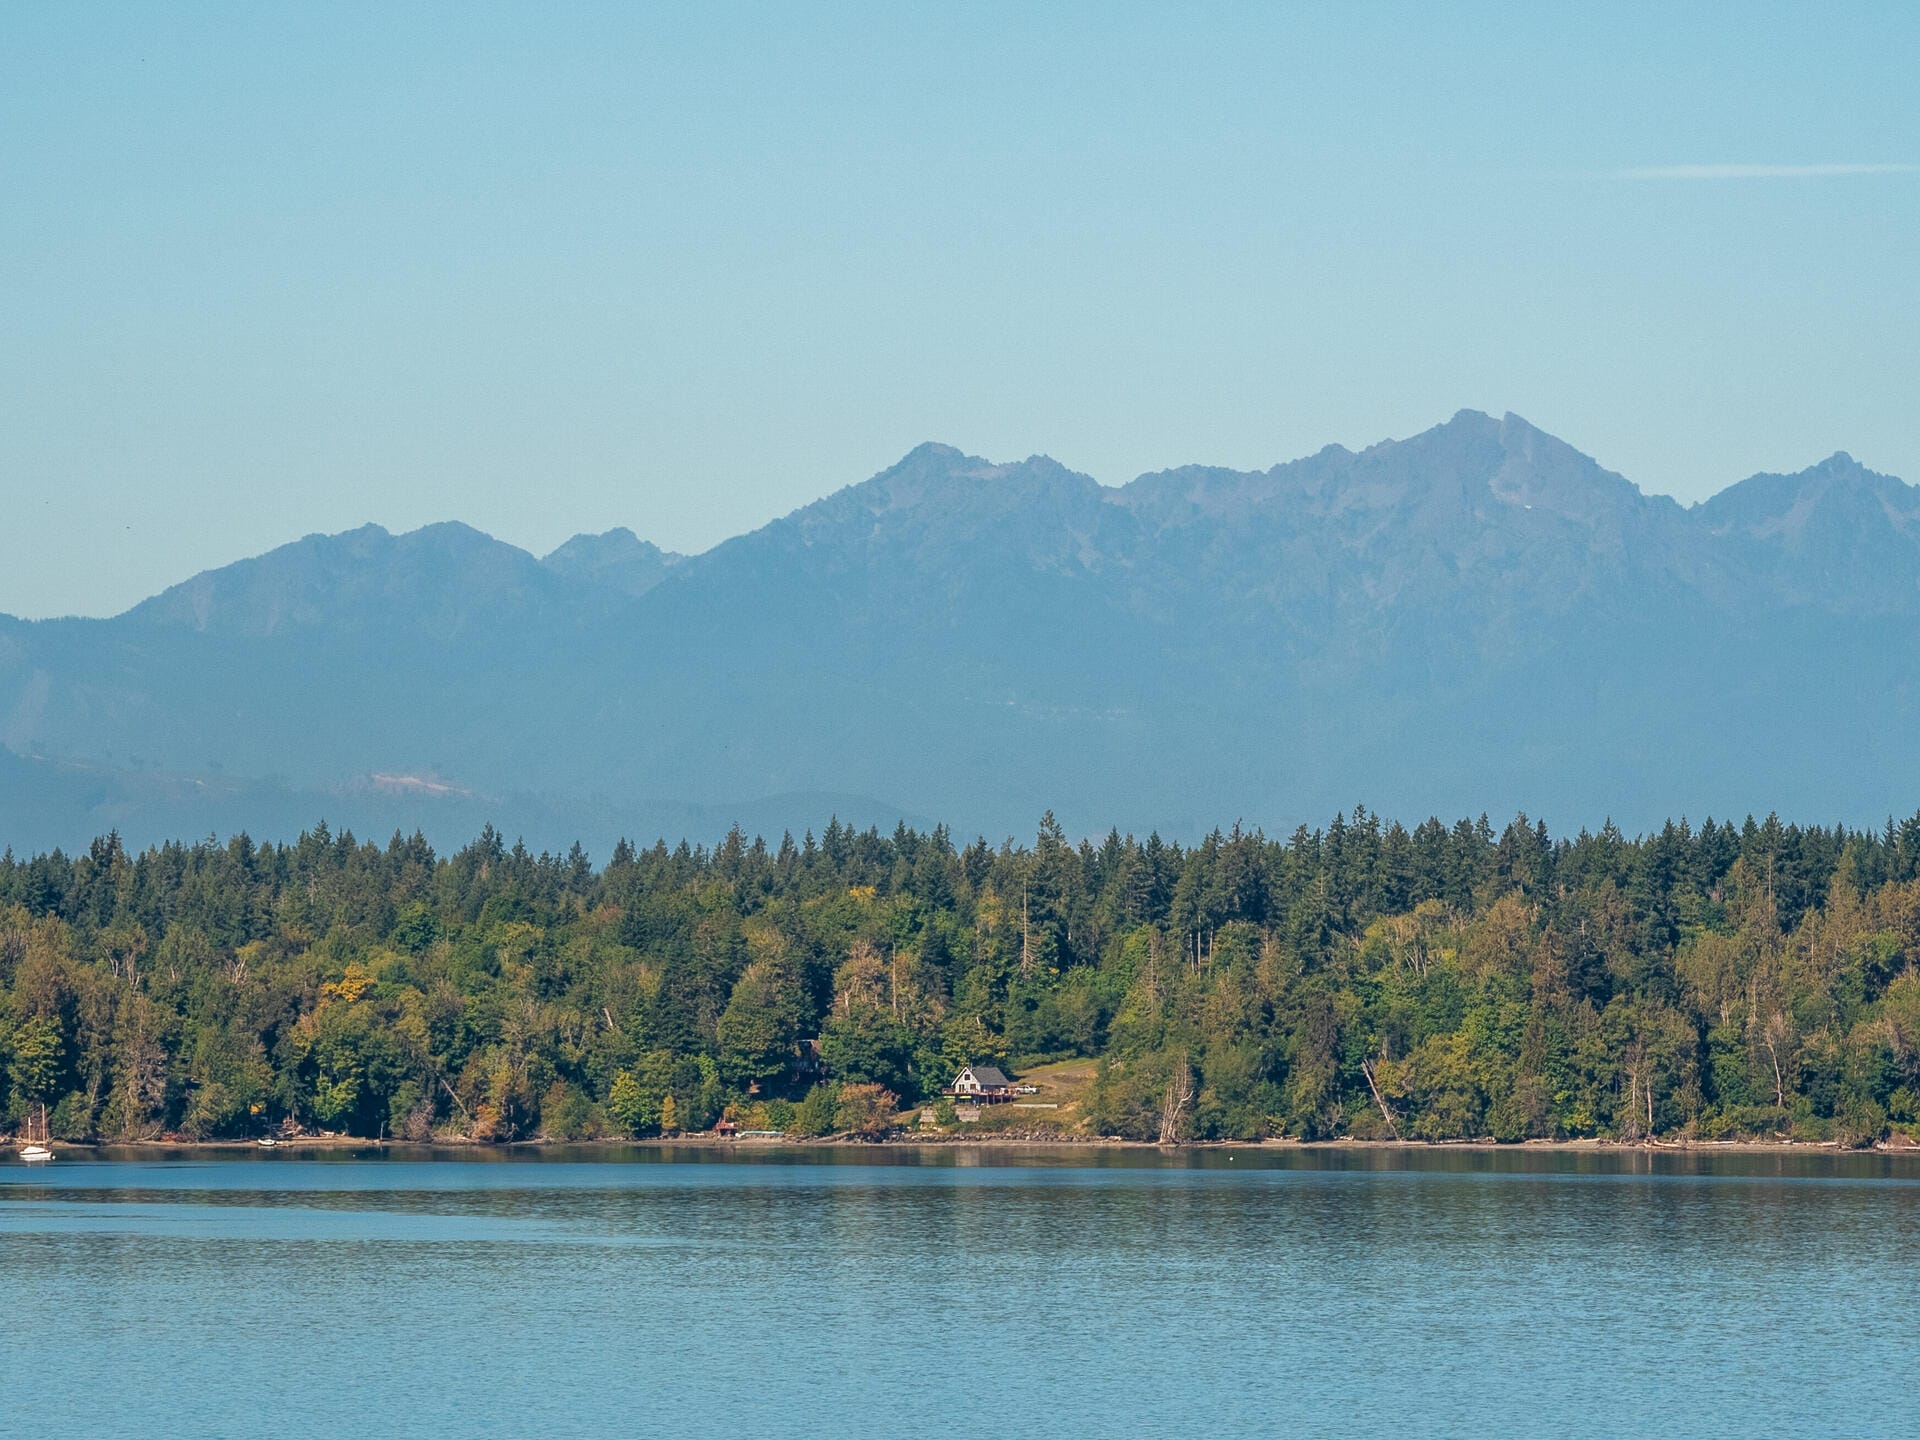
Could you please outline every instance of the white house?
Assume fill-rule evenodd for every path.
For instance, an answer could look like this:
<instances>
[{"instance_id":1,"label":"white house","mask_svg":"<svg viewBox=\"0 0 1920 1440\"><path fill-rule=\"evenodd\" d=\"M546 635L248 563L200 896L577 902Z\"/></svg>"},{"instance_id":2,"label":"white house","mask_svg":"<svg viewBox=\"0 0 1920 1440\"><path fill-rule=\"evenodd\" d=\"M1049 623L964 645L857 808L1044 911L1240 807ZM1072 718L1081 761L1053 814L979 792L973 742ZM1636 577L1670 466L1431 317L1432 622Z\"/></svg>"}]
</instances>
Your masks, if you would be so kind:
<instances>
[{"instance_id":1,"label":"white house","mask_svg":"<svg viewBox=\"0 0 1920 1440\"><path fill-rule=\"evenodd\" d=\"M969 1065L962 1068L943 1093L955 1098L989 1103L1011 1099L1014 1092L1011 1079L997 1067L986 1065Z\"/></svg>"}]
</instances>

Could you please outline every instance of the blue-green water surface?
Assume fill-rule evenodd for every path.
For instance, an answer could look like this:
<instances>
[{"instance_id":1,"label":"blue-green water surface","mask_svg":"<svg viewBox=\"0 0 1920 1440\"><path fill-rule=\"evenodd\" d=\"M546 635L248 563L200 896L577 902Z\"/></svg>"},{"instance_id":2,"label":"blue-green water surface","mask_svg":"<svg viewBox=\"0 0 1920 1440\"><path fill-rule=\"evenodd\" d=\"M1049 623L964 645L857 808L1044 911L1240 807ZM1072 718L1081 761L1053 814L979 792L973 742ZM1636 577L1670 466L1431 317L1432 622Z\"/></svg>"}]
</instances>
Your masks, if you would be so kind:
<instances>
[{"instance_id":1,"label":"blue-green water surface","mask_svg":"<svg viewBox=\"0 0 1920 1440\"><path fill-rule=\"evenodd\" d=\"M1920 1164L1885 1156L1323 1151L999 1153L977 1150L761 1151L545 1151L468 1160L423 1154L63 1159L43 1170L0 1164L0 1335L22 1433L40 1436L896 1436L1641 1435L1909 1434L1909 1391L1920 1353Z\"/></svg>"}]
</instances>

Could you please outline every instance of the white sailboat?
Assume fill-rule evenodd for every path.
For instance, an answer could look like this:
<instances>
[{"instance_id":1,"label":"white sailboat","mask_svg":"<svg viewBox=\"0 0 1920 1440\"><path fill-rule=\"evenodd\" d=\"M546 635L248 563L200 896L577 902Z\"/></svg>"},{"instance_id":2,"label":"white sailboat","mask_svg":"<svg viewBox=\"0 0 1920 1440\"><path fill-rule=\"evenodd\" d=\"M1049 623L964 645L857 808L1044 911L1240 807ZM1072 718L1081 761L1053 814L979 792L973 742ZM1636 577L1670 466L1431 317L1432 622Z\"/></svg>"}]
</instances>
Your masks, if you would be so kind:
<instances>
[{"instance_id":1,"label":"white sailboat","mask_svg":"<svg viewBox=\"0 0 1920 1440\"><path fill-rule=\"evenodd\" d=\"M19 1154L21 1159L28 1163L43 1163L52 1161L55 1157L51 1147L45 1105L41 1104L39 1116L39 1133L36 1138L31 1113L27 1118Z\"/></svg>"}]
</instances>

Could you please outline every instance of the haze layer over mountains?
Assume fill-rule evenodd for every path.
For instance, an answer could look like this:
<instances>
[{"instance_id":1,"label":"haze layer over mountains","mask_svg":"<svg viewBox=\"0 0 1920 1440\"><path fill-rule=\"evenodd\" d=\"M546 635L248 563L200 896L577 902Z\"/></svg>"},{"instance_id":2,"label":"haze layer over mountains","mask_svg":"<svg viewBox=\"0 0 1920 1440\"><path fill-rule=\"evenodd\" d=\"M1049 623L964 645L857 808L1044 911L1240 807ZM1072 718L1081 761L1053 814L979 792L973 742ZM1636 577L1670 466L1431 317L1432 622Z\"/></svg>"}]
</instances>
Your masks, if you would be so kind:
<instances>
[{"instance_id":1,"label":"haze layer over mountains","mask_svg":"<svg viewBox=\"0 0 1920 1440\"><path fill-rule=\"evenodd\" d=\"M1277 830L1362 803L1397 818L1528 811L1561 829L1777 810L1801 818L1871 823L1920 801L1920 490L1838 455L1796 475L1756 475L1691 508L1651 495L1520 419L1465 412L1422 435L1353 452L1337 446L1260 473L1189 466L1109 489L1044 457L1000 465L925 444L886 471L695 558L666 554L624 530L576 538L543 560L455 522L396 536L374 526L299 542L195 577L110 620L0 621L0 841L20 849L77 844L116 825L131 842L236 830L287 837L321 818L364 834L421 827L438 843L468 839L486 821L537 846L718 835L737 819L748 831L943 819L965 834L1026 835L1049 806L1073 833L1120 828L1186 838L1235 819Z\"/></svg>"}]
</instances>

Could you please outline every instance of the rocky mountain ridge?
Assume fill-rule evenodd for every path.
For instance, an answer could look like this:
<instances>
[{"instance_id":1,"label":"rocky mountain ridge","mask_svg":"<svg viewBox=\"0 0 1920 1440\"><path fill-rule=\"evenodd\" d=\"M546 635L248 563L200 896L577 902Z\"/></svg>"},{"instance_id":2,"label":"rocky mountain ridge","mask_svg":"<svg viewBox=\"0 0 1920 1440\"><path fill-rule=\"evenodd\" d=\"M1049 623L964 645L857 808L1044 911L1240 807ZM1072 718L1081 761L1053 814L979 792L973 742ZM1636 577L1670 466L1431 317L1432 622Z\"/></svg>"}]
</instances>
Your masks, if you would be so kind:
<instances>
[{"instance_id":1,"label":"rocky mountain ridge","mask_svg":"<svg viewBox=\"0 0 1920 1440\"><path fill-rule=\"evenodd\" d=\"M395 536L375 526L303 540L185 581L112 620L0 621L0 816L42 816L0 839L73 844L113 823L137 837L248 826L249 797L273 789L275 819L309 800L338 827L358 812L426 824L486 812L560 834L570 813L635 835L733 809L779 818L766 797L836 795L877 815L930 815L994 835L1023 830L1049 805L1074 825L1186 831L1237 818L1274 827L1366 802L1404 816L1521 806L1571 825L1759 808L1857 820L1912 809L1920 791L1915 722L1920 718L1920 491L1839 454L1795 475L1756 475L1691 508L1653 495L1518 417L1464 412L1423 434L1354 451L1336 445L1258 473L1185 466L1107 488L1045 456L999 465L930 443L877 475L695 557L673 556L622 530L575 538L542 559L454 522ZM374 776L421 776L421 785L368 787ZM197 782L220 803L180 809Z\"/></svg>"}]
</instances>

